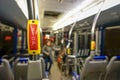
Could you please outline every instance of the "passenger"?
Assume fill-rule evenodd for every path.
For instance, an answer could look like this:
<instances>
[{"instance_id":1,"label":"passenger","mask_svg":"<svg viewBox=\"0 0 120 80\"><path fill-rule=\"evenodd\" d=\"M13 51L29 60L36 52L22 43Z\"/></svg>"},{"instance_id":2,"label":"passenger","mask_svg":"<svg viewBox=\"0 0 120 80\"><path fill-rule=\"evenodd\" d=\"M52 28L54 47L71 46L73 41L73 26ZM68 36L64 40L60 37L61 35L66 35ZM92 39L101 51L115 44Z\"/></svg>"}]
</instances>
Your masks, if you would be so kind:
<instances>
[{"instance_id":1,"label":"passenger","mask_svg":"<svg viewBox=\"0 0 120 80\"><path fill-rule=\"evenodd\" d=\"M66 48L62 49L64 50L61 50L57 58L58 67L60 68L61 64L61 63L65 63L66 55Z\"/></svg>"},{"instance_id":2,"label":"passenger","mask_svg":"<svg viewBox=\"0 0 120 80\"><path fill-rule=\"evenodd\" d=\"M63 63L62 57L64 53L61 51L60 52L57 58L57 63L59 68L60 68L62 61Z\"/></svg>"},{"instance_id":3,"label":"passenger","mask_svg":"<svg viewBox=\"0 0 120 80\"><path fill-rule=\"evenodd\" d=\"M53 63L53 59L52 52L54 50L61 50L59 48L55 48L52 44L51 40L47 40L45 45L43 47L43 51L42 49L43 53L43 56L45 60L45 68L46 72L50 73L51 67Z\"/></svg>"}]
</instances>

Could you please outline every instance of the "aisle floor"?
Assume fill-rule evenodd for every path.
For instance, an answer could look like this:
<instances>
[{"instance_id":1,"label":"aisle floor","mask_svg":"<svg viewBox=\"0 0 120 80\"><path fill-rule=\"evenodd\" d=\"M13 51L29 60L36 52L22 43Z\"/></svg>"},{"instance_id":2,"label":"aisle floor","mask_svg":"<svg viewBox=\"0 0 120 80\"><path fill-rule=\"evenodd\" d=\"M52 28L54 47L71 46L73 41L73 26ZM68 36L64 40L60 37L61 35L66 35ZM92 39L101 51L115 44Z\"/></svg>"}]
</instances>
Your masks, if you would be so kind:
<instances>
[{"instance_id":1,"label":"aisle floor","mask_svg":"<svg viewBox=\"0 0 120 80\"><path fill-rule=\"evenodd\" d=\"M53 62L55 63L53 64L51 70L51 74L49 75L49 79L52 80L68 80L67 77L63 76L60 70L57 65L57 62Z\"/></svg>"}]
</instances>

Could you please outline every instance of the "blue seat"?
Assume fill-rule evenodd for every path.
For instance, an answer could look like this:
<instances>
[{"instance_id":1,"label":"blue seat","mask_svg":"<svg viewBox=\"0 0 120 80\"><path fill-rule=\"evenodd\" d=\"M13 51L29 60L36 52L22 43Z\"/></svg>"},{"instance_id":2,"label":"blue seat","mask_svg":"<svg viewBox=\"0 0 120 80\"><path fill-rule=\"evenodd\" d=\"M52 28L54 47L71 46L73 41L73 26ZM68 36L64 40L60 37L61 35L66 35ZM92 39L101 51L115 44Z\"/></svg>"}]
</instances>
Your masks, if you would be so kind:
<instances>
[{"instance_id":1,"label":"blue seat","mask_svg":"<svg viewBox=\"0 0 120 80\"><path fill-rule=\"evenodd\" d=\"M120 60L120 56L116 56L116 59L119 60Z\"/></svg>"},{"instance_id":2,"label":"blue seat","mask_svg":"<svg viewBox=\"0 0 120 80\"><path fill-rule=\"evenodd\" d=\"M105 60L106 58L106 56L94 56L94 59L97 60Z\"/></svg>"},{"instance_id":3,"label":"blue seat","mask_svg":"<svg viewBox=\"0 0 120 80\"><path fill-rule=\"evenodd\" d=\"M27 63L28 62L28 58L19 58L18 61L22 63L24 62Z\"/></svg>"}]
</instances>

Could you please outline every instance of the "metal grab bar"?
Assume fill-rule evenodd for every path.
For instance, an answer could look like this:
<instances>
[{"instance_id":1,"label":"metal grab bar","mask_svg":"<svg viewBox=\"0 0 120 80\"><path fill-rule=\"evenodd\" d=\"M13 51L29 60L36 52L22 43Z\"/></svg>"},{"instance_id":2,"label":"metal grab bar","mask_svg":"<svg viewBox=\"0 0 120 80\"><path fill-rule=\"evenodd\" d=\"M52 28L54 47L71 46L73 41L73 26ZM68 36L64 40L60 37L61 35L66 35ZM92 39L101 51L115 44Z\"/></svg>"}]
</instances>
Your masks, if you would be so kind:
<instances>
[{"instance_id":1,"label":"metal grab bar","mask_svg":"<svg viewBox=\"0 0 120 80\"><path fill-rule=\"evenodd\" d=\"M95 35L95 30L97 22L101 12L102 12L102 9L104 5L105 1L106 0L100 1L103 2L103 3L98 11L98 12L95 16L93 22L91 32L91 47L92 45L92 41L96 42L95 41L95 37L94 33ZM94 54L95 50L95 49L92 50L91 48L91 55L94 56L95 52Z\"/></svg>"},{"instance_id":2,"label":"metal grab bar","mask_svg":"<svg viewBox=\"0 0 120 80\"><path fill-rule=\"evenodd\" d=\"M76 23L77 22L73 23L73 24L69 32L68 40L72 39L71 38L71 36L74 26L75 28ZM67 45L66 48L69 48L70 44L70 42L69 40Z\"/></svg>"}]
</instances>

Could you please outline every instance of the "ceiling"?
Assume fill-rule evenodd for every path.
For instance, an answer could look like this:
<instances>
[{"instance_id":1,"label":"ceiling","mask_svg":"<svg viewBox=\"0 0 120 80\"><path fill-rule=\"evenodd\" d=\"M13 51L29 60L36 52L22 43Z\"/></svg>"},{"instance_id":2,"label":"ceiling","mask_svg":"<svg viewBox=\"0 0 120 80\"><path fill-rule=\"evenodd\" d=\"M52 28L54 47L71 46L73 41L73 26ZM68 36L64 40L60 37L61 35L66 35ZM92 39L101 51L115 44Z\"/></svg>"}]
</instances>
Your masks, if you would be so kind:
<instances>
[{"instance_id":1,"label":"ceiling","mask_svg":"<svg viewBox=\"0 0 120 80\"><path fill-rule=\"evenodd\" d=\"M53 25L56 23L68 13L72 10L76 8L76 7L80 5L85 1L89 1L87 0L38 0L38 5L39 9L40 19L41 26L43 29L44 30L51 30ZM28 0L0 0L0 20L2 23L17 27L26 29L27 19L28 18L27 7L22 7L24 6L22 5L27 6L27 4L28 3L24 2ZM120 13L119 11L120 7L120 3L117 7L115 4L116 7L109 9L105 11L100 15L102 15L99 20L98 22L99 24L100 25L104 23L108 23L110 21L115 21L120 19ZM94 17L95 16L92 16L88 17L78 21L77 23L80 24L82 24L87 21L87 23L88 21L91 25ZM74 13L70 18L74 17L74 15L77 15L77 17L80 17L78 12L74 12ZM116 1L120 2L120 0L115 0L114 3L116 3ZM112 0L106 0L110 2L114 1ZM95 1L101 1L99 0L92 0ZM66 23L67 21L67 20L65 21ZM63 24L64 22L64 21L62 22ZM112 16L114 17L111 17Z\"/></svg>"},{"instance_id":2,"label":"ceiling","mask_svg":"<svg viewBox=\"0 0 120 80\"><path fill-rule=\"evenodd\" d=\"M42 15L41 23L42 23L41 27L46 30L47 29L52 29L53 24L56 22L63 16L68 12L74 8L78 5L83 1L85 0L39 0L39 5L40 3L39 9L41 9L41 17Z\"/></svg>"},{"instance_id":3,"label":"ceiling","mask_svg":"<svg viewBox=\"0 0 120 80\"><path fill-rule=\"evenodd\" d=\"M64 16L64 15L75 7L83 1L85 0L37 0L39 1L38 5L39 3L39 11L40 17L41 27L46 30L48 29L51 30L52 28L51 26L60 19L60 17ZM26 1L28 0L0 0L0 21L5 24L9 24L8 25L17 27L26 29L26 25L28 17L27 6L26 8L27 4Z\"/></svg>"}]
</instances>

